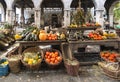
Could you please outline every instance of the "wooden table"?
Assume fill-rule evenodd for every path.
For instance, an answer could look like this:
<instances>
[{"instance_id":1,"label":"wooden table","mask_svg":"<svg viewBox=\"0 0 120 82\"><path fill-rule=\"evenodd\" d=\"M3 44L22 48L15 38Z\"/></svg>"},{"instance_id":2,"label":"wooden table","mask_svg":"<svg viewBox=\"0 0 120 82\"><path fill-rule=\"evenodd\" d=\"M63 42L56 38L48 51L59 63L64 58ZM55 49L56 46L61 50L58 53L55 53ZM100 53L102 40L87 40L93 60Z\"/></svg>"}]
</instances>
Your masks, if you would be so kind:
<instances>
[{"instance_id":1,"label":"wooden table","mask_svg":"<svg viewBox=\"0 0 120 82\"><path fill-rule=\"evenodd\" d=\"M70 48L70 52L69 53L73 55L74 58L73 51L74 51L79 47L81 47L81 45L104 45L108 46L106 45L110 46L114 46L117 50L118 48L118 52L120 52L120 39L112 39L108 40L93 40L79 41L68 41L68 44ZM79 62L84 65L94 64L97 62ZM69 57L69 56L68 55L68 57Z\"/></svg>"},{"instance_id":2,"label":"wooden table","mask_svg":"<svg viewBox=\"0 0 120 82\"><path fill-rule=\"evenodd\" d=\"M110 39L108 40L93 40L79 41L68 41L69 45L72 50L73 51L75 47L80 47L82 45L103 45L114 46L116 49L117 47L120 53L120 39Z\"/></svg>"},{"instance_id":3,"label":"wooden table","mask_svg":"<svg viewBox=\"0 0 120 82\"><path fill-rule=\"evenodd\" d=\"M62 42L66 42L66 40L53 40L51 41L48 40L44 41L17 41L18 44L19 42L19 48L18 53L21 54L23 50L23 48L29 46L33 46L46 45L61 45Z\"/></svg>"}]
</instances>

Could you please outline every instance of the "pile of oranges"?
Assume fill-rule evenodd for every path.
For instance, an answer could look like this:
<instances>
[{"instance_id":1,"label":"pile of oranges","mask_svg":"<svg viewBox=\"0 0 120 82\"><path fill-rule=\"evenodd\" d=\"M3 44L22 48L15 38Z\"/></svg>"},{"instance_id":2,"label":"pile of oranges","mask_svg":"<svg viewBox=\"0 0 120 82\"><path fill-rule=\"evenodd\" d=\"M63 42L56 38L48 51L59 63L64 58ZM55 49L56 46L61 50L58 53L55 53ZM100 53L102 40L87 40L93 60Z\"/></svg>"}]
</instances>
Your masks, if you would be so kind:
<instances>
[{"instance_id":1,"label":"pile of oranges","mask_svg":"<svg viewBox=\"0 0 120 82\"><path fill-rule=\"evenodd\" d=\"M47 40L57 40L58 39L56 34L52 34L50 32L47 36Z\"/></svg>"},{"instance_id":2,"label":"pile of oranges","mask_svg":"<svg viewBox=\"0 0 120 82\"><path fill-rule=\"evenodd\" d=\"M45 62L49 63L47 64L55 65L61 62L62 61L62 57L60 56L58 51L52 52L54 51L46 51L45 54Z\"/></svg>"},{"instance_id":3,"label":"pile of oranges","mask_svg":"<svg viewBox=\"0 0 120 82\"><path fill-rule=\"evenodd\" d=\"M116 56L117 58L117 53L116 52L104 51L105 52L101 52L101 54L100 54L102 58L108 61L115 62L117 61Z\"/></svg>"}]
</instances>

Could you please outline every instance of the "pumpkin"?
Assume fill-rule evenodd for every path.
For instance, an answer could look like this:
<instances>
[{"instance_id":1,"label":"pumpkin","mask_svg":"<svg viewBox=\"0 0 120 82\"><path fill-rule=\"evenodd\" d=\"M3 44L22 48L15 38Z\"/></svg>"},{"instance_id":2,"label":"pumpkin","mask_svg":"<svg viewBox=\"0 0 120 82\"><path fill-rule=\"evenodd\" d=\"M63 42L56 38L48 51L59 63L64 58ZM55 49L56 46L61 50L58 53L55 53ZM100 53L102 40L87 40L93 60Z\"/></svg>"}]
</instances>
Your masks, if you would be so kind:
<instances>
[{"instance_id":1,"label":"pumpkin","mask_svg":"<svg viewBox=\"0 0 120 82\"><path fill-rule=\"evenodd\" d=\"M47 39L47 35L45 31L46 30L40 30L39 39L43 41Z\"/></svg>"}]
</instances>

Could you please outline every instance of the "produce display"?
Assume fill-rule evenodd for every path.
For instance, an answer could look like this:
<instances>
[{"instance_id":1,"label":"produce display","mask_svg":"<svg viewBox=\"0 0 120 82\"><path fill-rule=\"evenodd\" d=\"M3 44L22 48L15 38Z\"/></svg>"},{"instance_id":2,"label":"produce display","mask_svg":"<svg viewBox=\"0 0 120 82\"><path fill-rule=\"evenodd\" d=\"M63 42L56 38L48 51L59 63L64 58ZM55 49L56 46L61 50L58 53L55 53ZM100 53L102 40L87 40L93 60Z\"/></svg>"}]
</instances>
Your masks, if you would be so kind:
<instances>
[{"instance_id":1,"label":"produce display","mask_svg":"<svg viewBox=\"0 0 120 82\"><path fill-rule=\"evenodd\" d=\"M59 52L55 51L56 52L50 51L46 51L45 54L45 60L48 64L55 65L59 64L62 60L62 58L59 54Z\"/></svg>"},{"instance_id":2,"label":"produce display","mask_svg":"<svg viewBox=\"0 0 120 82\"><path fill-rule=\"evenodd\" d=\"M14 36L7 36L3 34L0 34L0 45L2 48L7 47L15 41L13 37Z\"/></svg>"},{"instance_id":3,"label":"produce display","mask_svg":"<svg viewBox=\"0 0 120 82\"><path fill-rule=\"evenodd\" d=\"M113 62L117 62L116 56L117 58L118 53L114 52L106 51L104 51L100 53L101 58L102 58L107 61Z\"/></svg>"},{"instance_id":4,"label":"produce display","mask_svg":"<svg viewBox=\"0 0 120 82\"><path fill-rule=\"evenodd\" d=\"M101 26L98 22L94 23L91 23L87 22L81 25L73 24L69 24L71 25L67 27L74 28L87 27L85 28L89 27L87 28L94 27L100 27Z\"/></svg>"},{"instance_id":5,"label":"produce display","mask_svg":"<svg viewBox=\"0 0 120 82\"><path fill-rule=\"evenodd\" d=\"M110 31L102 30L104 29L97 27L99 28L89 28L89 30L88 27L86 31L86 29L78 28L80 29L76 28L72 29L74 28L70 29L69 27L67 34L68 32L68 40L72 40L70 41L75 40L84 40L82 41L87 40L100 40L113 39L117 39L118 37L118 36L115 31L112 31L108 30ZM87 31L88 29L89 31Z\"/></svg>"},{"instance_id":6,"label":"produce display","mask_svg":"<svg viewBox=\"0 0 120 82\"><path fill-rule=\"evenodd\" d=\"M5 25L0 26L0 44L1 48L0 49L6 48L7 47L15 41L13 36L12 35L13 31L12 33L13 26L9 24L5 24Z\"/></svg>"},{"instance_id":7,"label":"produce display","mask_svg":"<svg viewBox=\"0 0 120 82\"><path fill-rule=\"evenodd\" d=\"M0 33L6 34L6 35L11 33L13 30L13 26L10 24L5 24L1 26L0 27Z\"/></svg>"},{"instance_id":8,"label":"produce display","mask_svg":"<svg viewBox=\"0 0 120 82\"><path fill-rule=\"evenodd\" d=\"M110 32L108 31L106 32L107 31L103 32L103 36L104 36L109 39L113 38L117 38L118 37L116 33L114 32Z\"/></svg>"},{"instance_id":9,"label":"produce display","mask_svg":"<svg viewBox=\"0 0 120 82\"><path fill-rule=\"evenodd\" d=\"M34 52L27 52L23 54L24 56L23 61L28 64L31 65L37 64L37 63L42 61L42 58L41 53L37 52L38 53Z\"/></svg>"},{"instance_id":10,"label":"produce display","mask_svg":"<svg viewBox=\"0 0 120 82\"><path fill-rule=\"evenodd\" d=\"M98 33L94 32L90 32L88 35L90 39L96 40L100 40L107 39L106 37L101 35Z\"/></svg>"},{"instance_id":11,"label":"produce display","mask_svg":"<svg viewBox=\"0 0 120 82\"><path fill-rule=\"evenodd\" d=\"M14 35L15 40L26 41L39 41L52 40L61 40L66 39L66 37L64 33L61 33L57 34L59 33L54 33L51 31L50 33L46 33L45 30L42 30L32 26L27 27L23 32L22 32Z\"/></svg>"},{"instance_id":12,"label":"produce display","mask_svg":"<svg viewBox=\"0 0 120 82\"><path fill-rule=\"evenodd\" d=\"M37 28L32 26L27 26L29 27L25 27L27 28L22 32L14 35L15 40L19 40L28 41L34 41L38 40L38 29Z\"/></svg>"}]
</instances>

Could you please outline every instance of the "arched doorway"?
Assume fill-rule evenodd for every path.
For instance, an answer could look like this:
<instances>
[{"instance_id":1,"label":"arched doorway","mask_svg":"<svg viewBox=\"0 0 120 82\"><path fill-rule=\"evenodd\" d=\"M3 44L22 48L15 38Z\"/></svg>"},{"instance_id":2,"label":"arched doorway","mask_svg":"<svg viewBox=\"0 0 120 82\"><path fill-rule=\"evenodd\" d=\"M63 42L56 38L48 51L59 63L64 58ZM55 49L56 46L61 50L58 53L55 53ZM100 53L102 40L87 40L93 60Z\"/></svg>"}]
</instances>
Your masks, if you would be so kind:
<instances>
[{"instance_id":1,"label":"arched doorway","mask_svg":"<svg viewBox=\"0 0 120 82\"><path fill-rule=\"evenodd\" d=\"M15 0L13 4L13 8L15 13L15 21L19 22L17 23L22 23L26 24L29 23L30 24L34 22L34 15L33 17L34 13L34 9L32 8L34 8L34 4L33 4L32 0Z\"/></svg>"},{"instance_id":2,"label":"arched doorway","mask_svg":"<svg viewBox=\"0 0 120 82\"><path fill-rule=\"evenodd\" d=\"M73 21L72 22L73 18L73 14L74 15L76 10L79 6L79 1L81 1L81 8L83 9L85 17L86 22L88 22L90 20L86 18L88 18L87 16L91 16L89 18L91 18L91 21L94 21L95 11L95 6L93 0L73 0L70 7L71 7L72 11L71 12L71 24Z\"/></svg>"},{"instance_id":3,"label":"arched doorway","mask_svg":"<svg viewBox=\"0 0 120 82\"><path fill-rule=\"evenodd\" d=\"M53 27L57 27L58 21L58 16L56 14L52 14L51 21L51 23Z\"/></svg>"},{"instance_id":4,"label":"arched doorway","mask_svg":"<svg viewBox=\"0 0 120 82\"><path fill-rule=\"evenodd\" d=\"M0 22L5 22L6 18L6 4L4 0L0 0Z\"/></svg>"},{"instance_id":5,"label":"arched doorway","mask_svg":"<svg viewBox=\"0 0 120 82\"><path fill-rule=\"evenodd\" d=\"M57 27L57 28L62 26L63 12L63 4L61 0L43 0L42 4L41 5L41 26L46 26L51 25L53 27Z\"/></svg>"},{"instance_id":6,"label":"arched doorway","mask_svg":"<svg viewBox=\"0 0 120 82\"><path fill-rule=\"evenodd\" d=\"M114 9L116 4L120 3L120 0L106 0L105 5L104 4L106 11L108 21L109 20L111 28L112 26L113 28L114 24L116 24L114 18Z\"/></svg>"}]
</instances>

